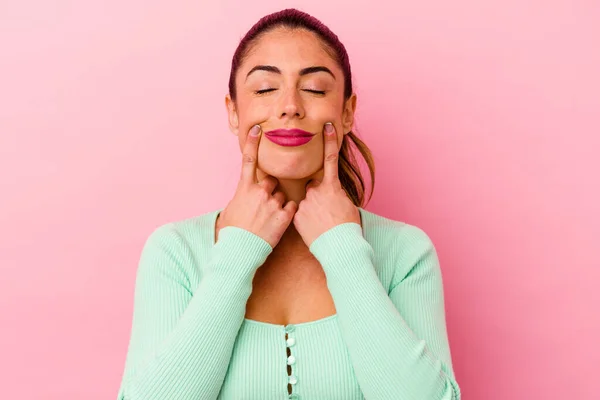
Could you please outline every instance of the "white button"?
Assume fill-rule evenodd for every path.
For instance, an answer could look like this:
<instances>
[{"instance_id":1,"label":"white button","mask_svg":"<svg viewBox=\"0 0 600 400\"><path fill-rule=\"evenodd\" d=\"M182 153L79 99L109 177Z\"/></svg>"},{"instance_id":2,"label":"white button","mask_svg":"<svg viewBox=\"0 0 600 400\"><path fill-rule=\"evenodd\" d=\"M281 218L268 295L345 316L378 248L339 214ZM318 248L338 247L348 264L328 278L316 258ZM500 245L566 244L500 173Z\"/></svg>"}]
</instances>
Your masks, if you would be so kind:
<instances>
[{"instance_id":1,"label":"white button","mask_svg":"<svg viewBox=\"0 0 600 400\"><path fill-rule=\"evenodd\" d=\"M290 347L294 346L295 344L295 339L290 337L286 341L287 346Z\"/></svg>"},{"instance_id":2,"label":"white button","mask_svg":"<svg viewBox=\"0 0 600 400\"><path fill-rule=\"evenodd\" d=\"M292 375L290 376L289 377L289 383L293 385L297 383L297 377L293 375Z\"/></svg>"},{"instance_id":3,"label":"white button","mask_svg":"<svg viewBox=\"0 0 600 400\"><path fill-rule=\"evenodd\" d=\"M285 326L285 331L288 333L294 332L295 328L295 325L291 324Z\"/></svg>"},{"instance_id":4,"label":"white button","mask_svg":"<svg viewBox=\"0 0 600 400\"><path fill-rule=\"evenodd\" d=\"M294 356L292 355L287 358L287 363L288 365L292 365L294 364L296 360Z\"/></svg>"}]
</instances>

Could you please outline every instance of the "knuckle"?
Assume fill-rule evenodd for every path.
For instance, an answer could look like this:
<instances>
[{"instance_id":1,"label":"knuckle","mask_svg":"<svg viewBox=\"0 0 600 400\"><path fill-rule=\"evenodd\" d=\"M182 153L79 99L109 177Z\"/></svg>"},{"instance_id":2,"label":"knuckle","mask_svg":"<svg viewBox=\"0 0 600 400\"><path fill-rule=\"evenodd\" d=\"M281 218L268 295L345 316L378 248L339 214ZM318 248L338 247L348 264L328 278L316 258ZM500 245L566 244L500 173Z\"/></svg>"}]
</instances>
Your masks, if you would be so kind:
<instances>
[{"instance_id":1,"label":"knuckle","mask_svg":"<svg viewBox=\"0 0 600 400\"><path fill-rule=\"evenodd\" d=\"M251 192L253 198L257 199L259 203L264 203L268 201L268 196L269 198L267 191L263 188L259 186L256 189Z\"/></svg>"},{"instance_id":2,"label":"knuckle","mask_svg":"<svg viewBox=\"0 0 600 400\"><path fill-rule=\"evenodd\" d=\"M332 153L328 155L327 154L326 161L332 162L337 160L338 158L338 154L336 153Z\"/></svg>"},{"instance_id":3,"label":"knuckle","mask_svg":"<svg viewBox=\"0 0 600 400\"><path fill-rule=\"evenodd\" d=\"M260 190L258 196L259 196L259 200L264 203L264 202L268 202L270 197L268 192L264 188Z\"/></svg>"},{"instance_id":4,"label":"knuckle","mask_svg":"<svg viewBox=\"0 0 600 400\"><path fill-rule=\"evenodd\" d=\"M242 158L244 163L250 163L254 162L254 158L251 154L245 153L244 153Z\"/></svg>"}]
</instances>

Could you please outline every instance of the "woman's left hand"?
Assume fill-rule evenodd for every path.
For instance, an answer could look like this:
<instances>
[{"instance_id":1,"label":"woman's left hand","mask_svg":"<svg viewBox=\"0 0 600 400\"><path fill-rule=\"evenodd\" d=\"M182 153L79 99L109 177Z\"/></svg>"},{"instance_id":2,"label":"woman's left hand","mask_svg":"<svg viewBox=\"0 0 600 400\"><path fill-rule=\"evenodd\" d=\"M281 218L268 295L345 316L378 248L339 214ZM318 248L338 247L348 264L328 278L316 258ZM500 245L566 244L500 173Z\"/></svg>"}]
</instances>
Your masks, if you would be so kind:
<instances>
[{"instance_id":1,"label":"woman's left hand","mask_svg":"<svg viewBox=\"0 0 600 400\"><path fill-rule=\"evenodd\" d=\"M338 176L338 164L339 152L336 133L333 124L327 123L324 129L324 173L322 181L314 179L307 184L305 199L300 202L293 221L295 227L305 243L309 247L316 238L330 229L338 225L349 222L361 223L360 212L343 189Z\"/></svg>"}]
</instances>

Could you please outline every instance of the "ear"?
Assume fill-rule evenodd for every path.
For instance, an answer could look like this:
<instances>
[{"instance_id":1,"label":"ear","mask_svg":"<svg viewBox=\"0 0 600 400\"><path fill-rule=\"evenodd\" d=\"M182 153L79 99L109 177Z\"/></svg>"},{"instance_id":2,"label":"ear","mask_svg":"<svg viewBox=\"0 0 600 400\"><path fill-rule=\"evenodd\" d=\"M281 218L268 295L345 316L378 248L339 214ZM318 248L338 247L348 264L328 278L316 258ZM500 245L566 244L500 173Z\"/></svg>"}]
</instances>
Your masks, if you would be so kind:
<instances>
[{"instance_id":1,"label":"ear","mask_svg":"<svg viewBox=\"0 0 600 400\"><path fill-rule=\"evenodd\" d=\"M356 107L357 97L355 93L353 93L348 100L346 100L344 104L344 108L342 116L342 120L343 132L345 136L347 134L352 130L354 122L354 118Z\"/></svg>"},{"instance_id":2,"label":"ear","mask_svg":"<svg viewBox=\"0 0 600 400\"><path fill-rule=\"evenodd\" d=\"M233 134L238 135L239 133L239 123L238 116L235 104L228 93L225 98L225 102L227 110L228 116L229 129Z\"/></svg>"}]
</instances>

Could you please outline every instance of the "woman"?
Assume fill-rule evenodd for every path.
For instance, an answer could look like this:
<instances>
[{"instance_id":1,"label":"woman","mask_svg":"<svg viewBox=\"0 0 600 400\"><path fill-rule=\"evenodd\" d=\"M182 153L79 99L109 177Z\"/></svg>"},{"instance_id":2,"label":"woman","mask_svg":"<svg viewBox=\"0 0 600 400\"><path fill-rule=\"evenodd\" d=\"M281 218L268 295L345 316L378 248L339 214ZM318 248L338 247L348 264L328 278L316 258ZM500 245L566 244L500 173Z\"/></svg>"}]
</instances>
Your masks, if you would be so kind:
<instances>
[{"instance_id":1,"label":"woman","mask_svg":"<svg viewBox=\"0 0 600 400\"><path fill-rule=\"evenodd\" d=\"M356 104L347 52L336 36L319 21L297 10L285 10L262 18L245 36L234 55L226 103L231 131L238 135L244 163L236 193L224 209L161 226L150 235L142 252L136 280L133 326L119 396L119 400L210 399L407 399L460 399L460 391L453 373L445 323L442 279L436 252L428 236L419 228L364 211L364 182L348 148L352 140L367 161L373 179L373 163L367 147L351 132Z\"/></svg>"}]
</instances>

